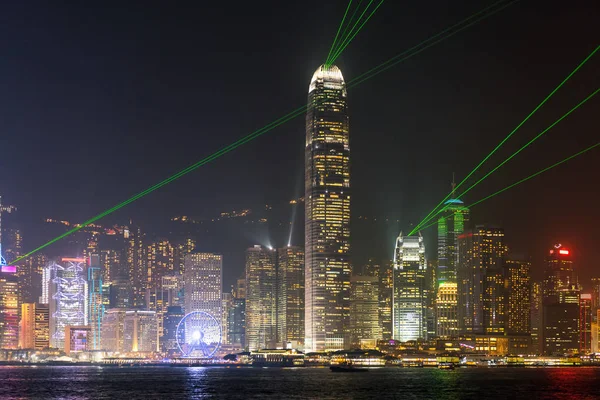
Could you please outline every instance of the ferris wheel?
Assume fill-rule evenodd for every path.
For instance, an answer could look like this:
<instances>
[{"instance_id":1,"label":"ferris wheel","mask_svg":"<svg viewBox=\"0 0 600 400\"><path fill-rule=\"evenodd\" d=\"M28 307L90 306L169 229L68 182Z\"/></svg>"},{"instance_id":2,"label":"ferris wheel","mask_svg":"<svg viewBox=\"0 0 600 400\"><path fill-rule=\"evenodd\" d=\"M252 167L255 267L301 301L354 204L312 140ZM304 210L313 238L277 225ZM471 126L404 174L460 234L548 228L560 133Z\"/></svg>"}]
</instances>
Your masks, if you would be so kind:
<instances>
[{"instance_id":1,"label":"ferris wheel","mask_svg":"<svg viewBox=\"0 0 600 400\"><path fill-rule=\"evenodd\" d=\"M177 343L182 355L186 357L212 358L221 345L221 328L220 324L211 314L201 311L195 311L189 313L182 318L177 327L176 333Z\"/></svg>"}]
</instances>

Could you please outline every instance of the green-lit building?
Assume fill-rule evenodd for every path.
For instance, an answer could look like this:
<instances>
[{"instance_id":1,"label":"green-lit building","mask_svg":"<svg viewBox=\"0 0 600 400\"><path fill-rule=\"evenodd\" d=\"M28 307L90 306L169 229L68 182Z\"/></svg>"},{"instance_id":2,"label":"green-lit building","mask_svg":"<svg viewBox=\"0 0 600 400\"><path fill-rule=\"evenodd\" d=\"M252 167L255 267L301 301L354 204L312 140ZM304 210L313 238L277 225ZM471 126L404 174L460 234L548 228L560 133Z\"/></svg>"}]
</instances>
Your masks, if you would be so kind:
<instances>
[{"instance_id":1,"label":"green-lit building","mask_svg":"<svg viewBox=\"0 0 600 400\"><path fill-rule=\"evenodd\" d=\"M464 232L465 226L469 220L469 210L461 200L452 198L445 202L440 214L438 221L438 261L439 263L437 276L438 280L438 284L442 282L456 282L456 275L458 260L458 236Z\"/></svg>"}]
</instances>

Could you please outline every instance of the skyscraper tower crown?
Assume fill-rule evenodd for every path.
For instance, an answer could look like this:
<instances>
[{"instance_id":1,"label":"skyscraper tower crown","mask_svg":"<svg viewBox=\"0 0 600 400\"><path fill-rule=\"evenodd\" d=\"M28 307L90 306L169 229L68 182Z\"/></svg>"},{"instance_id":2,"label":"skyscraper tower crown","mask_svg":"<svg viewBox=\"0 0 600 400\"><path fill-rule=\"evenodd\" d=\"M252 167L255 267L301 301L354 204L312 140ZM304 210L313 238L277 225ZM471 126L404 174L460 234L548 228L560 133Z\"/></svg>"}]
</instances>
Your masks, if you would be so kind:
<instances>
[{"instance_id":1,"label":"skyscraper tower crown","mask_svg":"<svg viewBox=\"0 0 600 400\"><path fill-rule=\"evenodd\" d=\"M319 83L323 84L325 88L336 89L343 89L343 96L346 96L346 92L344 79L341 70L337 66L333 65L330 66L322 65L314 72L309 88L309 93L313 92L317 88Z\"/></svg>"}]
</instances>

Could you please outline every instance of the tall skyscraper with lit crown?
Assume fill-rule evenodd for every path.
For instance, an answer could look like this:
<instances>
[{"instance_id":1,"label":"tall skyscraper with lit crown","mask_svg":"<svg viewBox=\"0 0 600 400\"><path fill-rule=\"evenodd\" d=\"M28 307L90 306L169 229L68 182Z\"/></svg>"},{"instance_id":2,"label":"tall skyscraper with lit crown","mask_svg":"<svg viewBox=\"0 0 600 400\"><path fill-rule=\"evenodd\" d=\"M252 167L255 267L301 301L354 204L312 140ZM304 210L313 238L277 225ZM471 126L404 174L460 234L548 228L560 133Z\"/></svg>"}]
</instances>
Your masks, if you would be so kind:
<instances>
[{"instance_id":1,"label":"tall skyscraper with lit crown","mask_svg":"<svg viewBox=\"0 0 600 400\"><path fill-rule=\"evenodd\" d=\"M341 71L337 66L322 65L314 73L309 88L306 123L305 166L305 277L306 281L305 296L305 347L307 351L317 351L341 349L348 345L347 329L349 321L349 302L351 269L350 258L350 165L349 122L346 87Z\"/></svg>"},{"instance_id":2,"label":"tall skyscraper with lit crown","mask_svg":"<svg viewBox=\"0 0 600 400\"><path fill-rule=\"evenodd\" d=\"M437 224L438 230L438 260L439 264L437 277L439 282L456 282L456 273L459 253L458 246L458 236L464 232L465 226L469 220L469 209L464 204L462 200L454 198L454 192L455 184L453 181L452 186L452 197L445 202L440 214Z\"/></svg>"},{"instance_id":3,"label":"tall skyscraper with lit crown","mask_svg":"<svg viewBox=\"0 0 600 400\"><path fill-rule=\"evenodd\" d=\"M401 232L396 241L394 256L393 318L393 338L404 342L410 340L427 339L427 304L428 294L426 282L426 271L427 265L425 255L425 246L422 236L404 236Z\"/></svg>"}]
</instances>

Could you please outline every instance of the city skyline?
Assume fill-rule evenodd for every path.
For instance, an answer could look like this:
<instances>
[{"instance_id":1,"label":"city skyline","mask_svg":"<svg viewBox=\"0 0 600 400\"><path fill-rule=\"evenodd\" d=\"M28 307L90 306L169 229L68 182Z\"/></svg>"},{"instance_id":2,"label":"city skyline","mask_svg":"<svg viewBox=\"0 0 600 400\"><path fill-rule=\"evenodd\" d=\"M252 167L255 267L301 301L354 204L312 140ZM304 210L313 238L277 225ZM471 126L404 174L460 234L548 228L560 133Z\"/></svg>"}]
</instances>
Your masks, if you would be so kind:
<instances>
[{"instance_id":1,"label":"city skyline","mask_svg":"<svg viewBox=\"0 0 600 400\"><path fill-rule=\"evenodd\" d=\"M598 220L595 153L593 108L598 105L600 46L589 39L561 49L557 63L546 63L547 45L530 45L547 36L519 24L536 9L517 0L501 0L457 23L455 18L467 5L455 6L441 18L422 6L413 8L450 27L401 52L387 53L399 44L378 11L384 0L373 7L349 2L325 60L314 55L321 52L324 24L302 37L289 36L299 62L289 69L273 67L274 58L257 45L234 70L227 49L232 38L225 34L197 54L189 51L191 44L206 43L206 25L180 36L191 21L172 8L180 23L165 22L151 6L135 23L137 34L123 30L119 17L101 10L91 21L89 11L69 6L88 23L81 36L59 41L54 23L42 39L38 31L21 34L36 37L28 55L8 53L8 68L47 55L40 44L56 41L76 62L76 68L54 56L45 71L28 69L39 103L22 106L34 96L20 80L8 81L16 96L7 126L14 151L2 160L0 190L0 360L107 363L178 363L304 366L328 364L333 372L353 372L362 366L437 366L443 370L485 362L468 360L482 353L488 365L599 364L600 277L595 267L595 224ZM35 145L28 157L37 160L25 166L12 158L24 137L53 132L60 147L37 136L46 156L57 160L31 178L41 151ZM137 47L137 58L131 58L122 39L150 36L153 17L174 31ZM98 21L115 22L110 35L97 37ZM301 80L305 79L299 108L282 112L286 103L294 106ZM207 55L220 59L221 68L205 69ZM547 6L563 19L579 17ZM227 11L217 4L209 8L216 16ZM375 14L376 29L362 31ZM419 31L413 22L393 26ZM321 21L331 4L311 18ZM573 22L571 36L586 30ZM388 61L366 65L383 53ZM257 26L241 43L265 29ZM494 43L485 53L477 50L483 44ZM259 120L268 114L273 118L267 125ZM82 49L80 39L93 37ZM56 107L47 106L49 92ZM51 90L57 81L62 93Z\"/></svg>"},{"instance_id":2,"label":"city skyline","mask_svg":"<svg viewBox=\"0 0 600 400\"><path fill-rule=\"evenodd\" d=\"M592 46L589 41L568 39L593 37L587 24L580 22L588 16L580 10L561 10L553 5L545 5L546 18L534 29L529 27L526 16L538 15L534 2L522 2L515 8L510 7L477 28L479 35L467 32L450 42L389 71L356 90L357 96L350 95L354 129L360 134L352 136L352 146L359 151L352 182L357 194L353 198L353 225L362 223L361 216L399 221L395 226L366 224L353 235L355 260L363 262L370 258L387 258L398 231L407 229L425 214L427 204L431 205L446 192L452 170L458 177L465 176L466 169L478 162L478 153L491 147L501 135L515 125L516 120L526 114L531 108ZM190 185L176 183L126 211L106 220L107 225L117 222L124 224L130 216L149 231L160 230L152 227L175 215L206 214L251 206L256 209L259 204L282 204L301 195L302 155L298 150L298 130L303 128L299 120L244 150L240 149L230 162L219 161L219 166L206 166L207 173L198 172L198 187L217 184L219 195L218 204L202 195L180 196ZM584 199L593 198L595 188L573 171L580 169L593 171L593 160L583 157L512 192L521 199L517 204L508 193L472 211L480 222L501 224L508 232L513 232L511 247L522 253L529 253L538 258L533 264L534 273L540 273L541 255L547 245L571 237L571 248L583 254L591 254L593 226L577 215L596 215L597 210ZM45 218L69 219L78 222L116 200L130 194L130 181L151 182L163 174L153 163L147 170L147 180L142 179L131 167L126 174L114 173L117 167L111 163L89 166L103 187L111 187L110 193L99 192L98 196L88 197L95 190L85 190L95 185L74 171L63 174L59 167L37 165L35 160L27 165L10 153L3 157L2 174L8 178L0 183L0 191L5 197L5 202L17 205L22 213L27 251L42 242L36 238L38 222ZM431 33L426 27L418 27L408 17L401 30L412 35L399 35L397 27L382 23L382 16L375 14L368 30L359 35L338 62L350 79L371 66ZM29 66L28 72L46 95L52 97L54 92L48 87L64 78L57 71L63 70L71 72L71 83L79 83L90 77L98 76L99 71L85 60L107 54L104 46L113 41L114 37L99 39L95 34L100 27L93 23L82 34L98 45L97 50L84 51L79 38L65 41L65 49L76 50L73 57L81 63L66 64L60 57L51 58L48 77L36 71L31 60L40 60L45 54L40 45L34 45L28 58L14 50L7 55L9 71L22 64ZM541 150L535 155L508 165L504 175L468 195L466 200L475 200L486 194L488 188L513 181L523 169L535 169L537 164L559 158L567 149L575 148L593 133L588 129L591 104L556 128L557 132L550 134L539 143ZM252 59L257 63L239 77L252 86L249 76L259 77L261 88L273 94L273 86L288 86L291 90L277 91L278 95L286 96L286 101L276 103L303 104L305 82L320 63L313 54L326 51L327 44L315 40L305 39L323 49L300 47L307 57L284 74L278 70L273 78L280 84L265 83L264 74L278 64L268 57ZM415 177L396 172L391 149L405 140L410 148L421 133L429 135L436 140L431 159ZM548 106L540 110L540 120L527 130L524 135L534 134L537 124L551 119L582 94L594 83L593 66L589 65L577 74L577 82L586 84L565 87ZM32 122L18 129L8 120L8 132L19 133L9 137L8 148L23 148L22 138L40 139L49 152L64 151L58 143L52 143L49 137L60 137L52 120L46 116L47 127L40 128ZM564 206L557 218L544 219L553 205L545 203L537 204L531 193L546 193L554 182L560 182L578 194L576 203L572 197L557 199ZM76 132L87 132L79 121L73 119L73 125L63 132L72 144L88 142L93 134L104 140L93 140L99 154L111 154L109 143L114 137L109 129L99 128L88 135L77 135ZM192 136L191 132L202 132L203 123L185 112L181 121L189 121L181 136L174 134L179 140L208 141L201 146L212 148L222 143L202 134ZM49 190L46 183L63 176L84 186L79 197L85 206L74 204L66 192ZM175 169L200 155L192 147L174 157L149 143L150 157L167 157L162 163ZM244 113L244 127L251 128L263 124L284 108L262 107ZM440 26L452 23L473 11L473 4L463 4L436 18ZM226 254L226 282L232 282L241 272L241 256L236 252L233 256ZM9 109L20 106L25 109L24 99L31 95L31 88L18 80L7 85L19 94ZM57 96L56 100L67 109L82 110L87 116L86 102L80 102L74 108L72 96L81 93L74 88L65 97ZM514 86L502 87L473 70L488 70L493 76L507 76L519 83ZM147 166L146 161L138 159L136 145L128 141L124 150L117 150L117 155L133 157L131 165ZM469 52L496 38L500 32L508 37L503 41L495 41L490 54L475 57ZM170 116L183 108L190 95L189 91L183 91L179 102L163 109ZM150 129L148 138L159 139L163 130L172 130L160 116L156 129ZM561 56L551 65L544 64L543 72L537 72L547 53L559 48ZM404 97L418 100L409 104L397 97L388 81L402 85ZM52 44L62 33L42 21L39 27L47 27L50 33L45 40ZM331 4L321 14L310 17L319 19L335 14L342 5ZM403 134L397 135L394 111L399 105L407 110L399 116ZM396 177L397 185L388 185L375 171L383 171ZM333 26L307 33L319 38L331 36ZM572 28L561 34L549 29L557 20ZM251 163L250 159L256 150L268 156L264 163ZM29 37L14 33L18 42L39 39L39 31L34 31ZM130 39L119 20L114 23L117 34ZM593 261L582 260L580 267L584 273L592 270ZM367 196L374 188L386 188L386 196ZM424 109L431 109L444 118L424 118ZM119 113L116 132L122 132L126 117ZM106 108L108 94L101 92L100 103L102 110L113 111ZM238 128L228 127L223 134L228 138L236 136ZM187 69L182 79L186 82L199 82ZM400 5L386 4L387 12L396 15ZM502 110L495 102L506 103L511 98L511 111ZM155 72L169 78L170 64ZM141 57L150 61L156 61L144 46ZM293 244L301 244L302 231L293 234ZM88 19L87 11L75 7L72 12ZM100 11L97 16L100 20L111 21L112 16ZM576 140L568 140L559 132L574 132ZM284 166L275 171L269 168L267 161ZM424 8L415 5L408 13L419 14ZM468 104L469 113L456 109L458 104ZM307 10L298 6L291 6L301 15L306 15ZM147 9L149 21L158 18L154 11ZM29 11L12 5L15 15ZM481 87L482 102L475 101L479 95L473 87ZM207 246L202 251L222 252L219 248ZM155 95L164 94L159 88L153 87L149 91ZM442 60L451 60L442 68L433 68ZM280 220L289 219L290 209L285 209ZM256 239L246 241L243 247L262 242ZM224 10L217 5L212 11L220 16ZM140 32L147 33L151 27L142 23ZM421 70L444 81L430 80ZM265 175L266 179L254 179L251 186L248 178ZM426 236L427 248L432 248L434 241ZM274 190L269 183L286 182ZM14 26L7 24L8 32L18 32ZM567 229L564 235L555 234L558 228ZM241 176L233 171L245 171L244 165L251 165ZM131 90L139 90L140 86L133 81ZM375 143L389 143L384 148L376 147ZM216 49L210 48L207 54L219 54ZM60 109L56 115L69 120ZM192 56L189 61L194 65L199 60ZM134 131L147 127L134 124ZM228 85L223 88L229 94L233 89ZM51 134L40 138L37 131ZM208 110L214 110L212 105L202 104ZM182 18L182 27L190 21ZM506 201L513 207L501 207ZM527 78L536 75L535 83ZM283 237L277 246L286 244ZM514 28L507 32L506 23ZM462 91L453 90L458 86L464 87ZM503 63L495 64L496 59L502 59ZM133 66L137 61L127 58ZM356 57L363 53L370 57ZM285 154L283 161L277 154ZM380 112L374 107L379 102ZM490 134L479 135L480 130ZM526 214L523 209L535 211ZM116 46L121 53L125 48ZM83 156L73 152L78 159ZM531 221L543 221L535 225ZM228 75L225 70L218 73ZM176 79L172 83L183 83ZM222 104L222 98L215 103ZM368 254L371 248L375 254Z\"/></svg>"}]
</instances>

